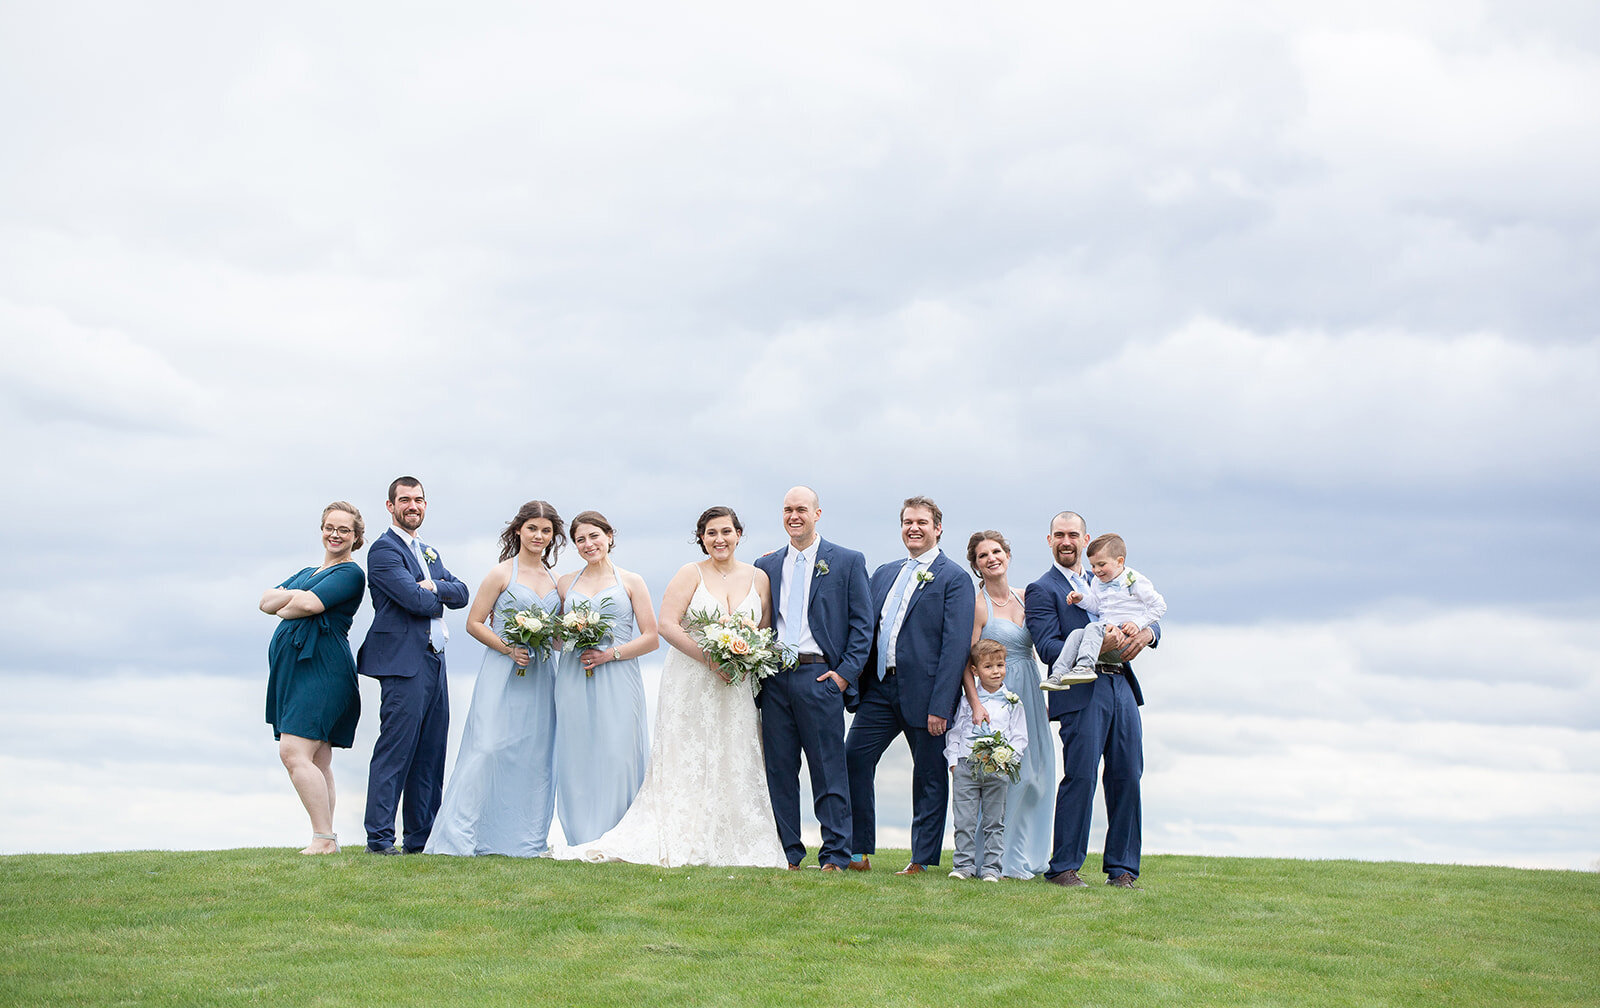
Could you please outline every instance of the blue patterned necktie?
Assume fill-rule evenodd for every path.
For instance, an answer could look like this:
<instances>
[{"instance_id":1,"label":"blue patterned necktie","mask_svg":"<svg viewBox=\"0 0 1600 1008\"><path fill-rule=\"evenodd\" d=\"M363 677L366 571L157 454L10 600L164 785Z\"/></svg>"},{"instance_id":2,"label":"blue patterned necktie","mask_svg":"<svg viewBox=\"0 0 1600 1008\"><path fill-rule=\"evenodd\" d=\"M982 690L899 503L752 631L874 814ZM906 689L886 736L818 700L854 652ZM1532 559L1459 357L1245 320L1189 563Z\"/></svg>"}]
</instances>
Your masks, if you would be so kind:
<instances>
[{"instance_id":1,"label":"blue patterned necktie","mask_svg":"<svg viewBox=\"0 0 1600 1008\"><path fill-rule=\"evenodd\" d=\"M782 642L797 646L801 636L801 626L804 619L805 595L802 587L806 567L804 553L797 553L794 565L785 584L786 606Z\"/></svg>"}]
</instances>

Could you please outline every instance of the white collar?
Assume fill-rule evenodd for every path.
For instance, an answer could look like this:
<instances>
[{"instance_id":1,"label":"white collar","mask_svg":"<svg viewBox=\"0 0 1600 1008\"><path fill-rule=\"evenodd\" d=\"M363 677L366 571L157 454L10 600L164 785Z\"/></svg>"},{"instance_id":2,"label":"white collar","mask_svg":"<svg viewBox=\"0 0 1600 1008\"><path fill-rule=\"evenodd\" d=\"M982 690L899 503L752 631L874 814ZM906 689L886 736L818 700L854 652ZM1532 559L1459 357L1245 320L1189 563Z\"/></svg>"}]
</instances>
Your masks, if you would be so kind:
<instances>
[{"instance_id":1,"label":"white collar","mask_svg":"<svg viewBox=\"0 0 1600 1008\"><path fill-rule=\"evenodd\" d=\"M418 543L419 539L397 525L392 524L391 529L406 545L408 548Z\"/></svg>"},{"instance_id":2,"label":"white collar","mask_svg":"<svg viewBox=\"0 0 1600 1008\"><path fill-rule=\"evenodd\" d=\"M1081 571L1075 571L1062 565L1056 561L1052 561L1055 568L1063 574L1070 581L1075 577L1086 580L1091 576Z\"/></svg>"},{"instance_id":3,"label":"white collar","mask_svg":"<svg viewBox=\"0 0 1600 1008\"><path fill-rule=\"evenodd\" d=\"M808 565L814 563L821 544L821 538L818 534L813 539L812 543L804 550L797 550L791 541L787 548L786 559L789 563L793 563L797 555L805 555Z\"/></svg>"},{"instance_id":4,"label":"white collar","mask_svg":"<svg viewBox=\"0 0 1600 1008\"><path fill-rule=\"evenodd\" d=\"M936 544L935 546L923 554L919 557L913 558L908 555L908 559L912 564L916 564L925 568L930 566L939 557L941 550Z\"/></svg>"}]
</instances>

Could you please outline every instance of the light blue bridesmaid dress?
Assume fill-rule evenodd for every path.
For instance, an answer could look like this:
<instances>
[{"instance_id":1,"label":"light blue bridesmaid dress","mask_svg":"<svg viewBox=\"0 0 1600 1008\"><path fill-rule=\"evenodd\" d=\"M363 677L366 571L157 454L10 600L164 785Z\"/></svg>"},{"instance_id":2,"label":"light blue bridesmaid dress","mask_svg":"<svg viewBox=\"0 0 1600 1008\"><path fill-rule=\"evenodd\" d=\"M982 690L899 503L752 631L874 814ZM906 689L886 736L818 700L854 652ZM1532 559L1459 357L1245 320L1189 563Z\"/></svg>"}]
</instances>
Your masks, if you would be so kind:
<instances>
[{"instance_id":1,"label":"light blue bridesmaid dress","mask_svg":"<svg viewBox=\"0 0 1600 1008\"><path fill-rule=\"evenodd\" d=\"M497 854L526 857L546 855L556 798L554 772L556 713L554 690L557 657L542 659L535 653L521 677L511 657L487 648L479 671L454 768L425 851L430 854L467 855ZM559 608L559 594L553 589L541 599L532 588L517 582L518 564L514 558L509 586L495 600L491 625L497 632L502 628L502 609L523 610L534 604L554 614Z\"/></svg>"},{"instance_id":2,"label":"light blue bridesmaid dress","mask_svg":"<svg viewBox=\"0 0 1600 1008\"><path fill-rule=\"evenodd\" d=\"M597 839L621 820L643 782L649 757L645 694L637 658L599 664L591 677L584 672L578 649L560 653L555 681L558 814L567 843L574 846ZM591 598L574 589L568 591L566 608L587 599L594 608L608 600L615 619L610 637L601 643L603 649L625 645L637 636L637 626L628 591L617 581Z\"/></svg>"},{"instance_id":3,"label":"light blue bridesmaid dress","mask_svg":"<svg viewBox=\"0 0 1600 1008\"><path fill-rule=\"evenodd\" d=\"M1001 865L1002 875L1024 880L1044 871L1050 862L1056 787L1055 735L1051 730L1045 694L1039 689L1040 675L1030 635L1025 627L995 616L993 602L980 585L989 614L981 637L1002 643L1007 650L1005 688L1020 696L1030 739L1023 755L1019 781L1010 786L1006 810L1005 842Z\"/></svg>"}]
</instances>

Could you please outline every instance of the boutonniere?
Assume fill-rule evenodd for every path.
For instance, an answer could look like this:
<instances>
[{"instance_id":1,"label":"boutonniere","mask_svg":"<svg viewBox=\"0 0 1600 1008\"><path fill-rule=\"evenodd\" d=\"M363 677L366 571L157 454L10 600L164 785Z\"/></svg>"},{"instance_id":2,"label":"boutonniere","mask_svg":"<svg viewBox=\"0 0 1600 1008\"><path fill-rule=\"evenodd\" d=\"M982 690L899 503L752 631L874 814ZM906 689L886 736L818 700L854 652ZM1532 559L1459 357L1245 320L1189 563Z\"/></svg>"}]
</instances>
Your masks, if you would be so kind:
<instances>
[{"instance_id":1,"label":"boutonniere","mask_svg":"<svg viewBox=\"0 0 1600 1008\"><path fill-rule=\"evenodd\" d=\"M915 590L919 590L924 585L934 580L934 575L929 570L920 570L915 573L914 577L917 584Z\"/></svg>"},{"instance_id":2,"label":"boutonniere","mask_svg":"<svg viewBox=\"0 0 1600 1008\"><path fill-rule=\"evenodd\" d=\"M1009 690L1005 690L1003 695L1006 703L1012 707L1020 703L1020 698L1018 694Z\"/></svg>"},{"instance_id":3,"label":"boutonniere","mask_svg":"<svg viewBox=\"0 0 1600 1008\"><path fill-rule=\"evenodd\" d=\"M438 561L438 557L435 551L430 547L423 547L423 555L430 565L431 564Z\"/></svg>"},{"instance_id":4,"label":"boutonniere","mask_svg":"<svg viewBox=\"0 0 1600 1008\"><path fill-rule=\"evenodd\" d=\"M1125 572L1124 582L1130 593L1132 592L1134 583L1136 582L1137 578L1136 574L1130 570Z\"/></svg>"},{"instance_id":5,"label":"boutonniere","mask_svg":"<svg viewBox=\"0 0 1600 1008\"><path fill-rule=\"evenodd\" d=\"M814 576L818 577L827 575L830 571L826 560L819 559L814 566Z\"/></svg>"}]
</instances>

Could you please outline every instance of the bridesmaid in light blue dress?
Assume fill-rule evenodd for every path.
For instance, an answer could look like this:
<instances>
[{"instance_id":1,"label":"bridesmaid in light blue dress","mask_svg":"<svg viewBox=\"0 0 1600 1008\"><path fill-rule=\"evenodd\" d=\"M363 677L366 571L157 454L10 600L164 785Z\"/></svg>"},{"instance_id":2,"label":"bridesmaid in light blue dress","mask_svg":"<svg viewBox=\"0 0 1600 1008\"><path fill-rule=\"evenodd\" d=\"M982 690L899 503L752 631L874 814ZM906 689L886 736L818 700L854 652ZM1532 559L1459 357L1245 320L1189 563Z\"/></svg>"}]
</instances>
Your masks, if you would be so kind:
<instances>
[{"instance_id":1,"label":"bridesmaid in light blue dress","mask_svg":"<svg viewBox=\"0 0 1600 1008\"><path fill-rule=\"evenodd\" d=\"M456 762L424 853L468 856L490 854L526 857L549 855L548 836L555 806L555 657L541 658L522 645L512 646L501 635L504 610L523 611L535 605L554 616L560 609L559 595L550 570L566 538L558 512L544 500L526 502L502 532L500 562L488 573L474 598L468 616L467 631L488 649L481 663Z\"/></svg>"},{"instance_id":2,"label":"bridesmaid in light blue dress","mask_svg":"<svg viewBox=\"0 0 1600 1008\"><path fill-rule=\"evenodd\" d=\"M1024 624L1022 595L1010 588L1007 577L1011 549L1002 534L992 529L972 534L968 547L968 563L981 580L974 618L974 642L982 637L1002 643L1007 650L1005 688L1019 696L1027 723L1029 744L1023 753L1020 780L1010 786L1005 817L1005 842L1001 865L1002 877L1026 880L1047 869L1051 853L1056 783L1056 760L1046 698L1039 689L1040 673L1031 638ZM970 704L977 710L976 693L969 671L964 682Z\"/></svg>"},{"instance_id":3,"label":"bridesmaid in light blue dress","mask_svg":"<svg viewBox=\"0 0 1600 1008\"><path fill-rule=\"evenodd\" d=\"M561 652L555 682L558 812L567 844L575 846L596 839L620 822L644 780L649 750L644 689L638 659L658 649L659 639L653 604L642 576L618 568L609 560L615 532L601 513L586 510L575 517L568 529L574 546L586 565L582 571L562 576L559 586L565 612L585 600L595 609L606 603L615 619L610 636L596 648Z\"/></svg>"}]
</instances>

